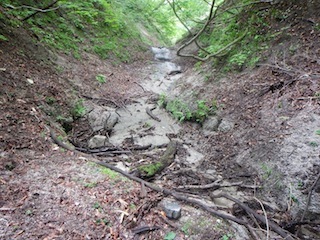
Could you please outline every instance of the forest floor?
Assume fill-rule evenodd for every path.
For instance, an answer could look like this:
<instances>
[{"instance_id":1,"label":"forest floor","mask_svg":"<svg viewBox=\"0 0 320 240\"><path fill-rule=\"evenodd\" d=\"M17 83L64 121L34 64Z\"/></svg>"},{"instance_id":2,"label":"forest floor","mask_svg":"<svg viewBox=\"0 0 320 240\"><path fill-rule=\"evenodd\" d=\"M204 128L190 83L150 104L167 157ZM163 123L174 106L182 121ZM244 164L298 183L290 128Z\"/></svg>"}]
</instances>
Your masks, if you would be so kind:
<instances>
[{"instance_id":1,"label":"forest floor","mask_svg":"<svg viewBox=\"0 0 320 240\"><path fill-rule=\"evenodd\" d=\"M57 116L70 116L70 110L77 104L76 96L94 98L90 100L103 100L101 105L116 108L123 108L142 98L152 99L154 95L143 85L153 70L154 59L151 52L138 56L136 63L115 65L110 61L103 61L85 52L80 61L62 54L58 56L33 43L32 38L23 30L7 32L9 41L0 43L0 160L0 239L165 239L173 239L170 233L174 233L177 239L245 239L241 233L234 233L241 228L211 216L207 211L201 211L185 202L181 202L183 216L191 215L184 220L174 221L166 218L159 204L164 199L163 195L93 163L97 156L62 149L51 140L49 125L61 139L66 139L57 122ZM177 153L178 162L168 168L154 181L163 187L175 189L183 185L204 185L210 183L210 179L203 178L197 174L213 172L229 182L241 182L242 186L236 188L235 192L253 196L255 191L245 186L269 186L278 181L276 169L293 168L290 164L281 160L289 155L289 149L277 147L285 145L289 148L298 148L301 142L309 146L300 150L311 154L306 156L301 152L294 152L296 157L310 159L312 166L306 166L295 174L305 188L310 187L317 177L319 170L319 136L313 133L320 129L319 94L319 34L306 30L308 23L301 23L291 34L296 37L280 47L282 55L269 56L275 62L268 62L257 69L197 83L204 77L192 69L193 62L176 58L177 63L184 68L183 79L175 89L181 95L185 89L193 89L193 93L207 99L214 99L220 104L219 117L230 120L234 125L234 130L227 132L205 133L198 124L190 123L179 124L181 129L173 138L178 138L181 144ZM273 206L272 217L280 222L289 223L293 220L288 208L293 207L295 200L291 195L283 208L274 198L284 189L279 187L276 194L266 187L268 193L265 200L270 200L269 206ZM202 155L195 172L182 162L189 154L182 145L189 145ZM71 124L79 133L88 134L86 120L78 119ZM195 190L185 194L202 196L203 200L208 201L207 190ZM319 225L305 229L304 233L316 239ZM133 230L145 226L151 227L141 234L135 234ZM100 74L106 76L107 83L101 84L95 77ZM286 55L290 46L298 46L288 59ZM222 207L225 212L234 213L235 209L230 205ZM130 158L137 162L143 157L135 152ZM265 159L271 165L260 165ZM260 205L251 208L261 212ZM115 156L113 162L121 161ZM187 172L177 172L183 168ZM312 189L318 191L320 186Z\"/></svg>"}]
</instances>

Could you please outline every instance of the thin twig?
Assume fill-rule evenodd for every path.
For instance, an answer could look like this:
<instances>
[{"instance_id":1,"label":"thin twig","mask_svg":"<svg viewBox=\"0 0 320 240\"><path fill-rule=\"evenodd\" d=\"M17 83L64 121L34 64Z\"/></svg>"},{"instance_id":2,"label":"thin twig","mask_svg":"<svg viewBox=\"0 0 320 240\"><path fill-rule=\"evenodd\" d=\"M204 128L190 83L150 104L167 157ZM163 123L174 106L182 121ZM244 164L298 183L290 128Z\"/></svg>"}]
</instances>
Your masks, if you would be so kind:
<instances>
[{"instance_id":1,"label":"thin twig","mask_svg":"<svg viewBox=\"0 0 320 240\"><path fill-rule=\"evenodd\" d=\"M265 218L266 224L267 234L267 238L265 239L269 240L270 231L269 228L269 223L267 214L265 208L263 204L258 198L254 197L254 198L260 205L263 211Z\"/></svg>"},{"instance_id":2,"label":"thin twig","mask_svg":"<svg viewBox=\"0 0 320 240\"><path fill-rule=\"evenodd\" d=\"M305 217L306 213L308 210L311 200L312 193L316 186L320 178L320 171L317 177L313 183L309 190L306 206L300 220L300 222L304 222L303 221Z\"/></svg>"},{"instance_id":3,"label":"thin twig","mask_svg":"<svg viewBox=\"0 0 320 240\"><path fill-rule=\"evenodd\" d=\"M148 106L146 109L146 113L153 119L159 122L161 122L161 119L160 119L152 113L152 109L153 111L156 107L151 109L150 110Z\"/></svg>"},{"instance_id":4,"label":"thin twig","mask_svg":"<svg viewBox=\"0 0 320 240\"><path fill-rule=\"evenodd\" d=\"M142 85L135 81L133 83L137 84L140 88L141 87L144 92L146 92L146 91Z\"/></svg>"},{"instance_id":5,"label":"thin twig","mask_svg":"<svg viewBox=\"0 0 320 240\"><path fill-rule=\"evenodd\" d=\"M252 227L248 224L249 228L248 226L248 229L252 237L256 240L260 240L260 238L254 230L256 229ZM247 223L248 221L247 217L243 216L242 219L244 219Z\"/></svg>"},{"instance_id":6,"label":"thin twig","mask_svg":"<svg viewBox=\"0 0 320 240\"><path fill-rule=\"evenodd\" d=\"M226 194L222 194L214 195L212 193L211 198L218 198L223 197L228 199L236 203L248 213L251 214L257 219L263 223L266 224L266 221L264 217L257 213L249 207L237 199L234 198ZM294 239L292 235L291 235L286 231L275 223L276 222L270 221L269 224L270 228L281 236L287 240L292 240Z\"/></svg>"}]
</instances>

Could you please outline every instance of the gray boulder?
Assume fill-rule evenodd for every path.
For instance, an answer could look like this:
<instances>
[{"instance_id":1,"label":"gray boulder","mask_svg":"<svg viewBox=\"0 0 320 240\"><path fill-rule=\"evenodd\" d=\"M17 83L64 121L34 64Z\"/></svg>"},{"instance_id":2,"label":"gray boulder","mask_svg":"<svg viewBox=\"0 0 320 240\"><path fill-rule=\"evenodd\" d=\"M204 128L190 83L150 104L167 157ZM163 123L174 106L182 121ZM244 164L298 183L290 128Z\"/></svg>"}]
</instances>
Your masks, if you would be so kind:
<instances>
[{"instance_id":1,"label":"gray boulder","mask_svg":"<svg viewBox=\"0 0 320 240\"><path fill-rule=\"evenodd\" d=\"M203 124L203 129L209 131L215 131L217 130L219 126L220 120L217 116L211 116L207 118Z\"/></svg>"},{"instance_id":2,"label":"gray boulder","mask_svg":"<svg viewBox=\"0 0 320 240\"><path fill-rule=\"evenodd\" d=\"M172 59L171 54L169 49L161 47L157 48L159 47L152 47L151 49L155 56L156 61L157 60L166 61L170 61Z\"/></svg>"},{"instance_id":3,"label":"gray boulder","mask_svg":"<svg viewBox=\"0 0 320 240\"><path fill-rule=\"evenodd\" d=\"M171 219L175 219L176 220L180 218L181 214L181 206L176 202L171 202L167 201L163 203L163 209L167 217Z\"/></svg>"},{"instance_id":4,"label":"gray boulder","mask_svg":"<svg viewBox=\"0 0 320 240\"><path fill-rule=\"evenodd\" d=\"M111 131L116 123L118 122L118 117L116 113L111 111L106 111L105 109L99 108L95 108L94 110L89 113L88 117L89 123L94 132L101 131L99 130L104 130Z\"/></svg>"},{"instance_id":5,"label":"gray boulder","mask_svg":"<svg viewBox=\"0 0 320 240\"><path fill-rule=\"evenodd\" d=\"M107 145L108 141L107 137L105 136L100 135L96 135L90 139L88 143L88 147L91 148L97 148L102 147Z\"/></svg>"},{"instance_id":6,"label":"gray boulder","mask_svg":"<svg viewBox=\"0 0 320 240\"><path fill-rule=\"evenodd\" d=\"M234 123L226 119L222 119L221 123L219 124L218 131L223 132L228 132L234 128Z\"/></svg>"}]
</instances>

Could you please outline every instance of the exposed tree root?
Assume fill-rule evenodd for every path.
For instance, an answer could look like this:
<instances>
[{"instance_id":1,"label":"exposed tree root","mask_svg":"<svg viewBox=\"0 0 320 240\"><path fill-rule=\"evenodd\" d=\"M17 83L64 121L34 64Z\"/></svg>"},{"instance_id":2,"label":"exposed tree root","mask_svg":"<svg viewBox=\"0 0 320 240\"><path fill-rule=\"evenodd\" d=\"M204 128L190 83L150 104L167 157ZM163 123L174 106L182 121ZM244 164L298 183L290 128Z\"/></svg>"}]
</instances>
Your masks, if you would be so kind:
<instances>
[{"instance_id":1,"label":"exposed tree root","mask_svg":"<svg viewBox=\"0 0 320 240\"><path fill-rule=\"evenodd\" d=\"M75 147L75 150L85 153L92 154L96 154L101 155L110 153L115 154L125 154L130 153L133 151L140 151L149 149L152 145L150 144L148 145L142 146L130 147L126 148L126 150L116 147L106 147L91 149L85 148L81 148Z\"/></svg>"},{"instance_id":2,"label":"exposed tree root","mask_svg":"<svg viewBox=\"0 0 320 240\"><path fill-rule=\"evenodd\" d=\"M192 198L187 197L175 191L160 187L124 171L110 164L94 159L89 160L97 164L108 168L132 180L144 185L153 190L162 194L174 197L177 200L181 201L198 206L199 207L213 215L224 219L229 220L244 226L249 230L249 232L253 231L251 227L246 220L241 219L234 216L218 210L216 210L199 200ZM269 228L278 234L285 239L290 240L296 239L289 233L282 228L274 222L261 215L257 213L239 200L225 194L220 194L218 195L211 195L211 198L216 198L223 197L228 199L238 204L242 208L249 214L259 221L266 225L268 221ZM50 128L50 134L54 142L63 148L74 152L78 152L76 149L69 146L64 143L57 138L52 130Z\"/></svg>"},{"instance_id":3,"label":"exposed tree root","mask_svg":"<svg viewBox=\"0 0 320 240\"><path fill-rule=\"evenodd\" d=\"M254 218L263 223L266 225L269 225L270 229L271 229L285 239L291 240L295 239L290 234L274 222L270 220L269 221L263 216L259 214L255 211L242 202L226 194L222 194L214 195L212 193L211 198L218 198L222 197L232 201L236 203L248 213L254 216Z\"/></svg>"},{"instance_id":4,"label":"exposed tree root","mask_svg":"<svg viewBox=\"0 0 320 240\"><path fill-rule=\"evenodd\" d=\"M214 182L209 184L203 185L189 185L179 186L178 189L209 189L211 188L216 189L224 187L241 186L242 186L243 182L238 182L227 184L221 184L219 183L223 180L218 180Z\"/></svg>"},{"instance_id":5,"label":"exposed tree root","mask_svg":"<svg viewBox=\"0 0 320 240\"><path fill-rule=\"evenodd\" d=\"M153 119L159 122L161 122L161 119L160 119L152 113L152 109L153 111L156 107L149 109L149 107L146 108L146 113Z\"/></svg>"}]
</instances>

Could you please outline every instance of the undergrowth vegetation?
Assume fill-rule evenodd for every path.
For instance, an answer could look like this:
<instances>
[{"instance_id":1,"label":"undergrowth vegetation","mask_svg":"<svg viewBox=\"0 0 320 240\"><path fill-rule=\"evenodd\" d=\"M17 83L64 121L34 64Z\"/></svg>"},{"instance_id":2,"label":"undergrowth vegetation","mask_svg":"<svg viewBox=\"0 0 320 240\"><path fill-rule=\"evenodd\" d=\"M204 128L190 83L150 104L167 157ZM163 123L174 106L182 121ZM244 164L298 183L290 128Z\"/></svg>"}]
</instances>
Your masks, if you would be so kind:
<instances>
[{"instance_id":1,"label":"undergrowth vegetation","mask_svg":"<svg viewBox=\"0 0 320 240\"><path fill-rule=\"evenodd\" d=\"M239 71L246 67L252 68L261 60L261 53L269 48L270 41L280 34L283 29L275 30L270 27L272 21L276 21L285 17L285 13L271 6L266 7L256 2L240 0L242 1L235 1L234 6L226 7L227 11L218 10L214 23L210 25L205 33L199 39L201 43L205 46L204 50L199 50L199 56L209 53L211 54L219 51L236 39L240 37L240 40L233 45L227 48L217 56L215 57L213 62L215 66L223 66L223 72L232 71ZM263 7L265 7L265 11L259 9Z\"/></svg>"},{"instance_id":2,"label":"undergrowth vegetation","mask_svg":"<svg viewBox=\"0 0 320 240\"><path fill-rule=\"evenodd\" d=\"M155 11L160 1L119 1L95 0L83 1L61 0L52 5L52 1L46 0L39 3L29 0L25 1L17 0L4 0L0 5L4 10L0 16L0 20L8 18L11 25L17 27L27 24L30 31L43 43L68 54L72 54L75 58L81 58L81 51L94 52L104 59L110 58L124 62L129 62L134 54L127 51L142 51L146 49L148 41L141 33L138 23L144 27L161 42L169 42L169 38L174 34L173 22L173 17L171 13L163 11L159 12ZM0 38L5 41L5 35Z\"/></svg>"},{"instance_id":3,"label":"undergrowth vegetation","mask_svg":"<svg viewBox=\"0 0 320 240\"><path fill-rule=\"evenodd\" d=\"M218 110L214 100L211 104L204 100L200 100L196 102L196 109L192 110L187 103L186 103L181 100L176 98L171 100L167 99L166 95L162 94L161 93L158 103L159 106L166 109L175 119L181 122L186 121L193 121L202 124L209 115L213 115Z\"/></svg>"},{"instance_id":4,"label":"undergrowth vegetation","mask_svg":"<svg viewBox=\"0 0 320 240\"><path fill-rule=\"evenodd\" d=\"M204 1L182 0L169 1L155 0L151 1L145 0L91 0L85 1L63 0L53 1L45 0L40 3L29 0L3 0L0 5L4 11L0 15L0 19L9 18L11 24L16 27L26 23L28 27L40 41L77 58L81 58L81 52L86 51L98 54L101 58L124 62L130 62L135 51L140 52L146 50L147 45L155 44L154 38L162 45L170 45L187 33L193 37L204 25L208 15L211 3ZM289 12L280 10L270 4L248 0L238 0L234 1L222 0L216 0L212 11L214 16L198 39L200 46L198 56L201 57L219 52L220 53L212 58L215 66L223 66L223 71L241 70L246 67L253 67L261 60L261 52L267 49L271 40L285 29L279 29L273 33L270 27L271 22L284 20L289 16ZM6 40L6 36L0 35L0 40ZM235 41L235 44L227 45Z\"/></svg>"}]
</instances>

